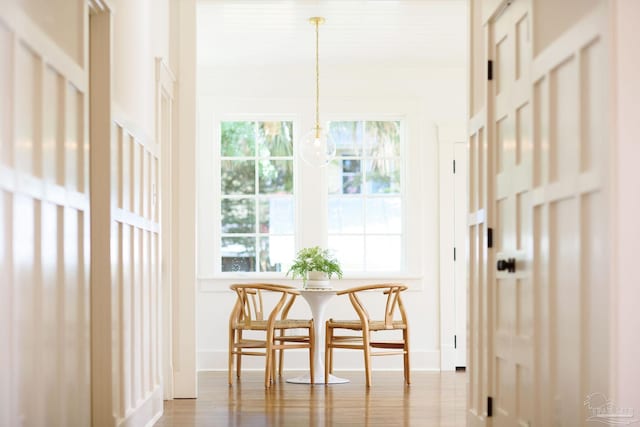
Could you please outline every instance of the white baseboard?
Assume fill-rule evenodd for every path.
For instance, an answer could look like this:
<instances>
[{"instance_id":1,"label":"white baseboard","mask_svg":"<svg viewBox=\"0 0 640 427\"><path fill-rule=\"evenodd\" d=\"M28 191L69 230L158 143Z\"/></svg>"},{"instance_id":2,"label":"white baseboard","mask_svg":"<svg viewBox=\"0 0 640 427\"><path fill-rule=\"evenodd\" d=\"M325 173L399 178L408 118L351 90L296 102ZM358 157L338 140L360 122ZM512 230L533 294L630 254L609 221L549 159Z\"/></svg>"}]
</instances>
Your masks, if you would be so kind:
<instances>
[{"instance_id":1,"label":"white baseboard","mask_svg":"<svg viewBox=\"0 0 640 427\"><path fill-rule=\"evenodd\" d=\"M117 421L116 425L119 427L150 427L163 415L163 395L161 386L157 386L144 400L137 405L136 409L132 411L124 418Z\"/></svg>"},{"instance_id":2,"label":"white baseboard","mask_svg":"<svg viewBox=\"0 0 640 427\"><path fill-rule=\"evenodd\" d=\"M163 414L163 410L161 410L144 426L147 427L151 427L155 425L157 421L161 418Z\"/></svg>"},{"instance_id":3,"label":"white baseboard","mask_svg":"<svg viewBox=\"0 0 640 427\"><path fill-rule=\"evenodd\" d=\"M228 367L228 355L227 350L199 350L198 355L198 371L226 371ZM334 371L353 371L364 370L363 357L363 351L334 350ZM410 363L412 371L440 371L440 351L436 350L429 351L411 351ZM307 370L309 365L307 350L286 350L284 362L285 370ZM372 358L372 370L403 370L402 356L381 356ZM248 357L243 358L243 370L264 370L264 357Z\"/></svg>"}]
</instances>

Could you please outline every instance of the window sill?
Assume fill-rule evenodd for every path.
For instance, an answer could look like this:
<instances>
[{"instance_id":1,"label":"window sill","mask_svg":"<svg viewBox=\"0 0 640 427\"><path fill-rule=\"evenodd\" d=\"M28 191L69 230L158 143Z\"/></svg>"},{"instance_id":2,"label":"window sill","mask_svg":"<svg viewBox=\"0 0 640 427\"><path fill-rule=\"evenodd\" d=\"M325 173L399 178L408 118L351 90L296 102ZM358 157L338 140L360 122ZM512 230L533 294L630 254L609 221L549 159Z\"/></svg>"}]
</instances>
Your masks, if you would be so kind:
<instances>
[{"instance_id":1,"label":"window sill","mask_svg":"<svg viewBox=\"0 0 640 427\"><path fill-rule=\"evenodd\" d=\"M229 285L233 283L247 283L264 281L267 282L275 282L285 285L301 287L303 282L299 279L294 280L286 277L281 273L224 273L211 277L198 277L198 288L200 292L209 293L214 293L229 292ZM400 282L407 284L410 290L423 290L423 276L413 275L401 272L396 274L390 273L382 273L378 274L370 273L355 273L348 275L344 275L342 279L331 279L337 289L343 289L364 284L363 282L369 283Z\"/></svg>"}]
</instances>

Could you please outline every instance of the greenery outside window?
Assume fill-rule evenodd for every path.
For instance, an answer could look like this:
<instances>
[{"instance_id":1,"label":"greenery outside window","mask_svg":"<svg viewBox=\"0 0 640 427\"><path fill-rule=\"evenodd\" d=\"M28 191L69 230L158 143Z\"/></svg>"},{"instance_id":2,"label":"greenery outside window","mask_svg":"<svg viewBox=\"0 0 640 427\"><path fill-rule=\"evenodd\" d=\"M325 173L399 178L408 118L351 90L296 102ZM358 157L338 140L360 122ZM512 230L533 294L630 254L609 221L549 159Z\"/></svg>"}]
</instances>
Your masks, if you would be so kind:
<instances>
[{"instance_id":1,"label":"greenery outside window","mask_svg":"<svg viewBox=\"0 0 640 427\"><path fill-rule=\"evenodd\" d=\"M402 165L401 150L401 123L397 121L336 121L329 124L329 131L337 146L336 159L332 161L328 168L328 238L329 246L341 261L344 270L357 272L402 271L403 229L402 225L403 211L401 169Z\"/></svg>"},{"instance_id":2,"label":"greenery outside window","mask_svg":"<svg viewBox=\"0 0 640 427\"><path fill-rule=\"evenodd\" d=\"M220 150L221 162L220 173L221 197L220 250L221 272L252 272L287 271L295 253L294 228L293 123L289 121L225 121L220 124Z\"/></svg>"}]
</instances>

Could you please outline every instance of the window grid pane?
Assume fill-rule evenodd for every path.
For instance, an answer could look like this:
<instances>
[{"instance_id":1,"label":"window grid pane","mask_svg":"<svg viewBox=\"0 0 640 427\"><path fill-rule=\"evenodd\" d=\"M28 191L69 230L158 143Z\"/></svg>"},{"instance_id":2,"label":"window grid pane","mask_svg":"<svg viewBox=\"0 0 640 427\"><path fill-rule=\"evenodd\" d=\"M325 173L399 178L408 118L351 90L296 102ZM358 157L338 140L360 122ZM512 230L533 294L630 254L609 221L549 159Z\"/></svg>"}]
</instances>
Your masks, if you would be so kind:
<instances>
[{"instance_id":1,"label":"window grid pane","mask_svg":"<svg viewBox=\"0 0 640 427\"><path fill-rule=\"evenodd\" d=\"M221 205L220 226L221 272L254 272L287 271L294 254L293 144L292 137L293 123L289 122L274 121L268 122L221 122L221 171Z\"/></svg>"},{"instance_id":2,"label":"window grid pane","mask_svg":"<svg viewBox=\"0 0 640 427\"><path fill-rule=\"evenodd\" d=\"M328 168L328 220L329 246L341 260L344 271L399 271L402 267L403 248L401 167L402 167L400 121L356 121L352 122L331 122L328 129L337 146L337 155Z\"/></svg>"}]
</instances>

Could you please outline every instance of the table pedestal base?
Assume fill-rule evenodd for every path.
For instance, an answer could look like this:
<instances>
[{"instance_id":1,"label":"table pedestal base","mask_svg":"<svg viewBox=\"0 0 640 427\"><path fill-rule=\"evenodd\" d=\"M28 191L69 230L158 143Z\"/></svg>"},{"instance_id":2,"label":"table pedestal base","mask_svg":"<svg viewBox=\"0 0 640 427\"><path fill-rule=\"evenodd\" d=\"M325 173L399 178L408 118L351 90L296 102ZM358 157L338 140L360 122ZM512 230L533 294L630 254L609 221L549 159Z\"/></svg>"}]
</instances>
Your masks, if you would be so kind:
<instances>
[{"instance_id":1,"label":"table pedestal base","mask_svg":"<svg viewBox=\"0 0 640 427\"><path fill-rule=\"evenodd\" d=\"M289 383L300 384L311 384L310 374L306 374L301 376L293 378L288 379L285 381ZM331 374L330 373L327 384L338 384L347 383L351 380L337 377ZM325 384L323 375L320 379L317 375L316 380L312 383L317 384Z\"/></svg>"},{"instance_id":2,"label":"table pedestal base","mask_svg":"<svg viewBox=\"0 0 640 427\"><path fill-rule=\"evenodd\" d=\"M314 321L314 332L316 340L313 357L314 363L314 374L315 378L313 382L310 378L310 374L303 375L295 378L285 380L290 383L303 384L324 384L325 363L320 350L325 348L325 318L324 311L329 300L336 295L336 291L332 289L304 289L299 292L307 302L311 310ZM326 384L338 384L350 382L349 380L330 375Z\"/></svg>"}]
</instances>

